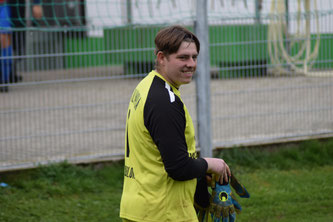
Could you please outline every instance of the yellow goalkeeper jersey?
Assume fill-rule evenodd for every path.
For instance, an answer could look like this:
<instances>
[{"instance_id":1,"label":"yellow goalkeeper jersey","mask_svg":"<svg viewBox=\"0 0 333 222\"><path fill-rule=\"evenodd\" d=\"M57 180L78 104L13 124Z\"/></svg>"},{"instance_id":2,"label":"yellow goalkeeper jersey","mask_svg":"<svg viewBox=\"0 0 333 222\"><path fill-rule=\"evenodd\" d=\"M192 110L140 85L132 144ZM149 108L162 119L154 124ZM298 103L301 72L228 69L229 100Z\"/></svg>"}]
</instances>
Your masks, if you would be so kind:
<instances>
[{"instance_id":1,"label":"yellow goalkeeper jersey","mask_svg":"<svg viewBox=\"0 0 333 222\"><path fill-rule=\"evenodd\" d=\"M153 222L170 221L174 222L187 221L198 221L195 210L193 206L195 189L197 181L196 179L205 175L207 168L207 164L205 160L201 158L197 158L195 147L195 134L192 120L185 105L181 99L179 90L171 85L156 71L152 71L140 82L134 91L131 98L127 114L125 142L125 156L124 179L123 190L120 207L120 217L130 220L144 222Z\"/></svg>"}]
</instances>

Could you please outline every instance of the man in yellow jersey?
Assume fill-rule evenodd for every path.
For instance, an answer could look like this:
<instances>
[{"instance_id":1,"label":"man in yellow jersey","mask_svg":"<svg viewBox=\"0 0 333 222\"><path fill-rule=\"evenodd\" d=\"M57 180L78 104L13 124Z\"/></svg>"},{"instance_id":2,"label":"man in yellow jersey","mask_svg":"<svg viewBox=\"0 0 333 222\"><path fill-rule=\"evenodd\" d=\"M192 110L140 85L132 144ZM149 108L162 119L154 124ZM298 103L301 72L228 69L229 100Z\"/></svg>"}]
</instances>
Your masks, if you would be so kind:
<instances>
[{"instance_id":1,"label":"man in yellow jersey","mask_svg":"<svg viewBox=\"0 0 333 222\"><path fill-rule=\"evenodd\" d=\"M194 196L198 178L203 178L208 173L216 174L221 183L231 175L228 165L221 159L215 158L198 158L195 149L195 134L192 120L185 105L182 101L179 90L180 86L191 82L196 69L198 55L200 48L200 42L194 34L182 26L172 26L160 30L155 38L156 70L151 71L137 86L132 95L127 113L125 151L124 183L120 207L120 216L124 221L151 222L169 221L174 222L187 221L185 222L198 221L194 206Z\"/></svg>"}]
</instances>

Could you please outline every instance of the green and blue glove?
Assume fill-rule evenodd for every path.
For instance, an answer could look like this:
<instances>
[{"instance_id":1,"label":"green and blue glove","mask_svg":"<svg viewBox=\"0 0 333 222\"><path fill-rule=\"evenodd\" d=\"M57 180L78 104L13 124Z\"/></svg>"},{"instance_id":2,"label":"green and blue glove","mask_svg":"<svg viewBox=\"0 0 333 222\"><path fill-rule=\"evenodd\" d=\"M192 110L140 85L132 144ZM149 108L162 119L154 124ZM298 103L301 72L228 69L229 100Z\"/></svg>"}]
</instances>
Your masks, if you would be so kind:
<instances>
[{"instance_id":1,"label":"green and blue glove","mask_svg":"<svg viewBox=\"0 0 333 222\"><path fill-rule=\"evenodd\" d=\"M237 201L232 191L231 186L232 186L238 195L243 198L249 198L249 194L243 185L241 185L233 175L229 179L230 183L222 184L216 183L212 185L212 191L211 195L208 191L207 182L205 184L205 178L200 179L198 182L195 198L195 207L197 211L199 222L234 222L236 219L236 213L240 213L242 209L240 204Z\"/></svg>"}]
</instances>

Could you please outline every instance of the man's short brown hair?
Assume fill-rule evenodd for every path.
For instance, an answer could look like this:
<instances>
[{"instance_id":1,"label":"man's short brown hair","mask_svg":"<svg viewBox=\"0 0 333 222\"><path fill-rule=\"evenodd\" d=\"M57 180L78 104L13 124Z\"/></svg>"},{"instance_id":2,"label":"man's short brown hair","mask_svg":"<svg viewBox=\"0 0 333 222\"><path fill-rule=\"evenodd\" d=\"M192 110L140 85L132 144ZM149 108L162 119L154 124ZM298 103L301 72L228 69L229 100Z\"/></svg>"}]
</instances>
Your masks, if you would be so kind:
<instances>
[{"instance_id":1,"label":"man's short brown hair","mask_svg":"<svg viewBox=\"0 0 333 222\"><path fill-rule=\"evenodd\" d=\"M194 42L196 46L198 54L200 50L200 43L197 37L190 31L184 27L177 25L174 26L172 26L164 28L158 32L155 38L155 52L156 56L159 51L163 52L166 56L177 52L180 46L183 41L190 42Z\"/></svg>"}]
</instances>

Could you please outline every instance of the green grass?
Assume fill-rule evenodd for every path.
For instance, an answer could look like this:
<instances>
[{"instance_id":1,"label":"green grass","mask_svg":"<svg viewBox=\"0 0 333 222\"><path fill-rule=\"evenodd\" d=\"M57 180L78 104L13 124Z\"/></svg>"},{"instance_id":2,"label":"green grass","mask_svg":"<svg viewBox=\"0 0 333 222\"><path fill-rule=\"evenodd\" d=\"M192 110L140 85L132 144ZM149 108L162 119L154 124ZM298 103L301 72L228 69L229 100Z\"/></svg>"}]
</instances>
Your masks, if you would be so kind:
<instances>
[{"instance_id":1,"label":"green grass","mask_svg":"<svg viewBox=\"0 0 333 222\"><path fill-rule=\"evenodd\" d=\"M121 196L123 171L122 164L114 164L95 171L92 167L86 167L74 166L67 163L63 163L45 167L41 167L35 170L24 171L17 173L11 173L0 176L1 180L6 182L11 187L0 189L0 221L12 222L17 221L42 221L53 222L60 221L64 222L77 221L115 221L119 214L119 201Z\"/></svg>"},{"instance_id":2,"label":"green grass","mask_svg":"<svg viewBox=\"0 0 333 222\"><path fill-rule=\"evenodd\" d=\"M302 142L298 144L276 145L276 146L253 148L242 148L224 149L216 155L225 160L232 168L241 168L244 170L248 169L252 170L259 169L268 169L266 168L283 170L298 169L303 168L307 169L319 166L333 165L333 139L322 141L313 140Z\"/></svg>"},{"instance_id":3,"label":"green grass","mask_svg":"<svg viewBox=\"0 0 333 222\"><path fill-rule=\"evenodd\" d=\"M220 150L216 155L224 158L240 182L245 186L251 195L250 199L238 199L244 209L236 221L326 221L332 221L333 215L333 139L325 141L309 141L298 144L261 148L237 148ZM75 166L65 163L41 167L31 170L4 173L0 173L0 182L6 182L10 187L0 189L0 222L27 222L31 221L60 222L85 221L90 222L119 222L119 203L122 189L123 169L122 162L110 164L99 168L92 166Z\"/></svg>"},{"instance_id":4,"label":"green grass","mask_svg":"<svg viewBox=\"0 0 333 222\"><path fill-rule=\"evenodd\" d=\"M240 200L244 210L238 217L239 221L316 221L332 221L333 215L333 200L332 196L333 190L333 166L324 166L322 167L317 167L308 170L304 169L285 170L271 169L257 171L243 175L239 178L249 191L251 195L250 199L246 199Z\"/></svg>"}]
</instances>

